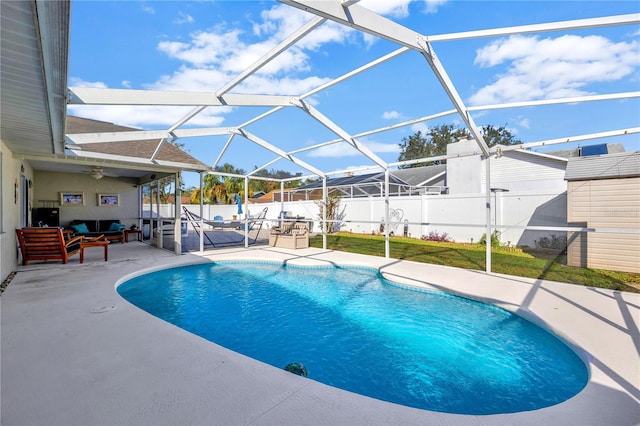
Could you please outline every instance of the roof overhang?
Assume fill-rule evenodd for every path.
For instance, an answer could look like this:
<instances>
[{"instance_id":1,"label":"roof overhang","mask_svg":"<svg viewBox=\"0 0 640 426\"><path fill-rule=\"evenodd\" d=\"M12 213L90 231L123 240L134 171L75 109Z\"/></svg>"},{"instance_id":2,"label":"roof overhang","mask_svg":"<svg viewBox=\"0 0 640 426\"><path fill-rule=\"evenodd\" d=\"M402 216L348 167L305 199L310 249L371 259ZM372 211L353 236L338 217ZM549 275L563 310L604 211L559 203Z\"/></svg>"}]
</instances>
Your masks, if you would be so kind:
<instances>
[{"instance_id":1,"label":"roof overhang","mask_svg":"<svg viewBox=\"0 0 640 426\"><path fill-rule=\"evenodd\" d=\"M65 126L70 17L71 2L62 1L32 0L30 1L4 1L0 3L0 17L1 45L0 86L2 90L0 110L0 138L13 153L45 155L64 154L64 138Z\"/></svg>"}]
</instances>

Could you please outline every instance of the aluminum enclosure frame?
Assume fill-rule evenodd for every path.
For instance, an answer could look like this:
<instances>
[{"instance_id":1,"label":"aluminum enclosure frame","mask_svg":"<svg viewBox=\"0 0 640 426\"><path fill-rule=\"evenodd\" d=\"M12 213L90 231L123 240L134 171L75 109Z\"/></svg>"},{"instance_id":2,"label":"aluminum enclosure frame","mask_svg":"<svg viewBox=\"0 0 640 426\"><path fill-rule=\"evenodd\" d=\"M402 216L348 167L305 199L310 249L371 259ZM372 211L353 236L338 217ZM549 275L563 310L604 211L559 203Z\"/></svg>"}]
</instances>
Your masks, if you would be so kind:
<instances>
[{"instance_id":1,"label":"aluminum enclosure frame","mask_svg":"<svg viewBox=\"0 0 640 426\"><path fill-rule=\"evenodd\" d=\"M175 92L144 90L106 89L69 87L68 105L169 105L194 106L193 110L166 130L111 133L66 134L67 149L79 157L87 156L80 146L86 143L158 139L158 147L149 162L153 162L163 143L189 137L221 135L230 136L208 173L215 173L215 168L235 138L242 137L273 154L273 158L245 176L245 186L248 178L256 179L255 173L282 159L292 162L323 181L323 201L326 202L326 176L345 172L320 170L298 158L296 154L321 147L344 142L360 153L370 164L356 170L376 169L385 172L385 222L389 221L389 168L410 162L387 163L357 139L361 137L457 113L478 146L480 155L486 157L486 235L491 235L492 225L490 159L496 152L488 147L470 112L501 108L513 108L561 103L586 102L640 97L640 92L635 92L469 107L465 104L436 54L433 43L447 41L572 29L639 24L640 14L633 14L439 35L423 35L375 13L353 1L279 0L280 2L313 14L313 18L233 79L215 92ZM452 104L453 109L354 135L350 134L304 99L410 51L416 51L422 55ZM400 48L299 96L286 96L230 93L232 89L317 28L326 21L332 21L398 44ZM292 107L298 109L335 134L337 139L287 152L274 144L246 130L247 126L283 109ZM206 108L217 106L266 106L272 109L236 126L215 128L180 128ZM578 140L639 133L640 127L628 129L617 129L606 133L576 136ZM507 149L516 149L567 142L571 138L564 137L552 140L521 144ZM486 244L486 272L491 273L491 246ZM389 227L385 225L385 255L389 257ZM412 162L434 161L432 156ZM323 231L323 245L326 249L326 231ZM280 181L282 186L287 179Z\"/></svg>"}]
</instances>

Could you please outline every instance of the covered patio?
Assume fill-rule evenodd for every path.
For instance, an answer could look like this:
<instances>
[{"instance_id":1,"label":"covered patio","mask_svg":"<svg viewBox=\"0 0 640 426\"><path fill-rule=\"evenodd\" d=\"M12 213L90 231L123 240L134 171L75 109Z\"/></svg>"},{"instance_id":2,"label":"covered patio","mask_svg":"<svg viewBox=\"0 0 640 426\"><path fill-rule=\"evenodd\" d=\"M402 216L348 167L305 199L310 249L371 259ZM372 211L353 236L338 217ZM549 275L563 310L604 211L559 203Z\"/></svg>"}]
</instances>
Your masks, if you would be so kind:
<instances>
[{"instance_id":1,"label":"covered patio","mask_svg":"<svg viewBox=\"0 0 640 426\"><path fill-rule=\"evenodd\" d=\"M431 265L317 249L289 250L260 247L222 249L202 255L193 254L177 255L139 242L113 245L108 263L103 261L100 252L87 252L84 265L75 258L67 265L51 263L21 267L2 295L2 424L51 424L84 425L130 424L147 425L174 424L344 424L541 425L635 425L640 417L638 386L638 349L640 345L640 295L539 280L493 275ZM126 278L145 271L200 262L212 262L229 259L285 261L305 265L334 263L367 265L379 268L387 278L398 282L455 293L499 305L557 333L573 345L591 369L587 387L565 403L531 412L483 416L454 415L410 408L343 391L240 355L153 317L121 298L113 287Z\"/></svg>"}]
</instances>

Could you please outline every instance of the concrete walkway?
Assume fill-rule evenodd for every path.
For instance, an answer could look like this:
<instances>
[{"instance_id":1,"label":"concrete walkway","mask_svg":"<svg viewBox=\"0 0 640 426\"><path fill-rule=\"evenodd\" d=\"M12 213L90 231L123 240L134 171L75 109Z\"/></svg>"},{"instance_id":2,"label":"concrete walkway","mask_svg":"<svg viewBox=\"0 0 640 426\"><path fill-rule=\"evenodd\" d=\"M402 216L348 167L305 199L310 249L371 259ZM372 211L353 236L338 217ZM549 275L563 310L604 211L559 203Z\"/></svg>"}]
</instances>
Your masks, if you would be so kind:
<instances>
[{"instance_id":1,"label":"concrete walkway","mask_svg":"<svg viewBox=\"0 0 640 426\"><path fill-rule=\"evenodd\" d=\"M1 425L304 425L426 425L634 425L640 423L640 295L530 279L499 276L438 266L313 249L293 251L260 247L213 250L202 256L194 254L175 255L137 242L110 245L108 263L103 260L101 251L86 251L84 265L75 256L69 265L37 264L22 267L1 297ZM224 259L285 260L302 264L335 263L368 265L380 268L389 279L462 294L497 304L549 328L579 348L578 352L588 361L591 374L587 387L572 399L552 407L525 413L482 416L452 415L404 407L336 389L265 364L230 351L147 314L121 298L113 289L122 279L148 269Z\"/></svg>"}]
</instances>

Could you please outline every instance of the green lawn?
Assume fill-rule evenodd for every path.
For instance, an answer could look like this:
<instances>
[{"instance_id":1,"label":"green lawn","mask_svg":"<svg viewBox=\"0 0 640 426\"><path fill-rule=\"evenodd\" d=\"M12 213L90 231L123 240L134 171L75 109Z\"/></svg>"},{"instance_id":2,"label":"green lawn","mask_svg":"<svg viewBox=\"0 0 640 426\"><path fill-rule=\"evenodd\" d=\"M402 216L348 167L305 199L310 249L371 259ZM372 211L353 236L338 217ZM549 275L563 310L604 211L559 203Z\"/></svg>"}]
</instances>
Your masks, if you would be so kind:
<instances>
[{"instance_id":1,"label":"green lawn","mask_svg":"<svg viewBox=\"0 0 640 426\"><path fill-rule=\"evenodd\" d=\"M492 259L492 271L497 273L556 281L631 292L640 292L640 274L570 267L563 264L565 260L564 255L551 256L543 253L526 253L519 249L501 248L493 248ZM478 270L485 270L485 247L480 245L431 242L392 236L390 240L390 254L392 258ZM327 236L328 249L377 256L384 256L384 237L341 233ZM317 236L310 239L310 246L322 248L322 236Z\"/></svg>"}]
</instances>

